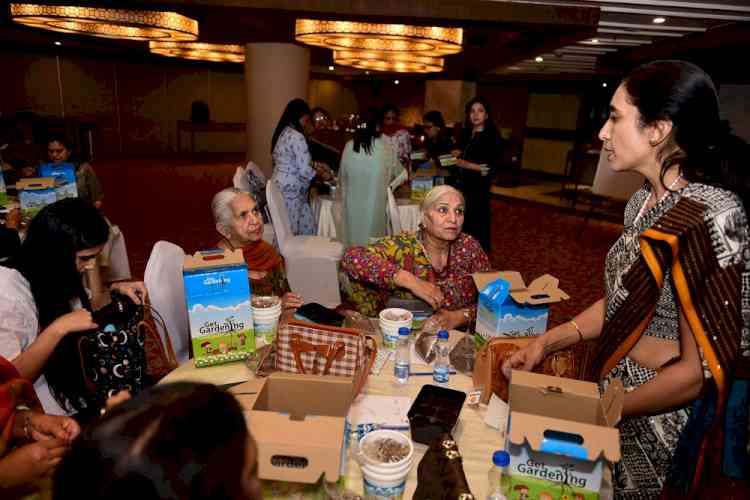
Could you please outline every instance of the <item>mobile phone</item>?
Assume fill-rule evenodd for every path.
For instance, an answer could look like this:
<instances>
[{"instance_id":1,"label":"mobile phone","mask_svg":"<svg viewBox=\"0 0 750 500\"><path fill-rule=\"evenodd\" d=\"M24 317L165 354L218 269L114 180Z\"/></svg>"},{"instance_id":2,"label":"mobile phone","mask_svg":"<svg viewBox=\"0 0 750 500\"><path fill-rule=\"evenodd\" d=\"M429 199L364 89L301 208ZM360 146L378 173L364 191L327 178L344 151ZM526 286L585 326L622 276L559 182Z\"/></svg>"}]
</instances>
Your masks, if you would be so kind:
<instances>
[{"instance_id":1,"label":"mobile phone","mask_svg":"<svg viewBox=\"0 0 750 500\"><path fill-rule=\"evenodd\" d=\"M345 319L345 316L318 303L309 303L303 305L296 310L296 315L315 323L332 326L341 327Z\"/></svg>"}]
</instances>

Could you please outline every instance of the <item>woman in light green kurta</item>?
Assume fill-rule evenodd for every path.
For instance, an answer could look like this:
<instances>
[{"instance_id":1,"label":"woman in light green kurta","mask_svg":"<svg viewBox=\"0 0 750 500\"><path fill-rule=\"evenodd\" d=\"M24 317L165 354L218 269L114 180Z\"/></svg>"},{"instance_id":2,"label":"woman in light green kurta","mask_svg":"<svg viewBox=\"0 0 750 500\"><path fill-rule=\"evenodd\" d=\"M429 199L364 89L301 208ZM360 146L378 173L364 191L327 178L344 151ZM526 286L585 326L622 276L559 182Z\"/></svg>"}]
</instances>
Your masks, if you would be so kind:
<instances>
[{"instance_id":1,"label":"woman in light green kurta","mask_svg":"<svg viewBox=\"0 0 750 500\"><path fill-rule=\"evenodd\" d=\"M341 233L341 239L347 247L355 245L368 245L370 238L386 236L387 232L387 216L388 190L399 185L407 179L407 173L398 161L396 154L380 136L378 112L368 111L363 128L358 129L353 140L347 143L343 152L339 174L339 190L343 208Z\"/></svg>"}]
</instances>

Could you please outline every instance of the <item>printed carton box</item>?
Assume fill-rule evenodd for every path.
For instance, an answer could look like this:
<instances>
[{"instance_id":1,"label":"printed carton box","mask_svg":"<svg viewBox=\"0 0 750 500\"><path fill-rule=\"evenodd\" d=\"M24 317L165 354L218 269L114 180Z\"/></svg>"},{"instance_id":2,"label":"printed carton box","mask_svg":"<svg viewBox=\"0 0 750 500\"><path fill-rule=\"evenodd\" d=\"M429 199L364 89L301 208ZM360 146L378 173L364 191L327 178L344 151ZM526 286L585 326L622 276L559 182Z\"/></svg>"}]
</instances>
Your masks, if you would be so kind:
<instances>
[{"instance_id":1,"label":"printed carton box","mask_svg":"<svg viewBox=\"0 0 750 500\"><path fill-rule=\"evenodd\" d=\"M610 463L620 460L619 430L615 427L620 418L624 389L619 381L612 382L601 397L597 384L513 370L511 377L509 392L509 416L506 448L511 458L509 469L512 480L511 500L539 498L554 500L597 500L601 489L604 469Z\"/></svg>"},{"instance_id":2,"label":"printed carton box","mask_svg":"<svg viewBox=\"0 0 750 500\"><path fill-rule=\"evenodd\" d=\"M247 268L241 250L230 251L217 249L197 253L191 256L185 256L183 274L192 346L196 368L244 359L255 350L255 343L251 304L251 291L249 285Z\"/></svg>"},{"instance_id":3,"label":"printed carton box","mask_svg":"<svg viewBox=\"0 0 750 500\"><path fill-rule=\"evenodd\" d=\"M55 179L55 187L57 199L78 197L75 169L74 165L70 163L48 163L40 166L38 170L41 177L51 177Z\"/></svg>"},{"instance_id":4,"label":"printed carton box","mask_svg":"<svg viewBox=\"0 0 750 500\"><path fill-rule=\"evenodd\" d=\"M16 183L22 219L26 222L30 221L43 207L57 201L57 195L55 187L55 178L47 177L49 178L29 178L21 179Z\"/></svg>"},{"instance_id":5,"label":"printed carton box","mask_svg":"<svg viewBox=\"0 0 750 500\"><path fill-rule=\"evenodd\" d=\"M434 180L433 176L423 176L419 175L411 180L411 199L413 200L420 201L424 199L426 195L434 186Z\"/></svg>"},{"instance_id":6,"label":"printed carton box","mask_svg":"<svg viewBox=\"0 0 750 500\"><path fill-rule=\"evenodd\" d=\"M540 335L546 331L550 304L569 299L568 295L558 287L559 280L552 275L544 275L536 279L526 286L519 272L512 271L476 273L472 276L480 293L477 308L476 332L486 339L497 337L524 337Z\"/></svg>"}]
</instances>

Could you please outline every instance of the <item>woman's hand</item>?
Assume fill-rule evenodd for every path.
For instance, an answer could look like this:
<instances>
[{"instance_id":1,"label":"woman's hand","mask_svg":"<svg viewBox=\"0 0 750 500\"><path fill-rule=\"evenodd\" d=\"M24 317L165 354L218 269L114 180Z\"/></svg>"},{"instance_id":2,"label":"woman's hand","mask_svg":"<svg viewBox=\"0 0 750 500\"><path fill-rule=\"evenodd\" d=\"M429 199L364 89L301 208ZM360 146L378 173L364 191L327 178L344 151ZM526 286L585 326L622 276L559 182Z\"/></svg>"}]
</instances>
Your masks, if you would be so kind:
<instances>
[{"instance_id":1,"label":"woman's hand","mask_svg":"<svg viewBox=\"0 0 750 500\"><path fill-rule=\"evenodd\" d=\"M20 209L16 207L10 210L7 216L6 220L6 224L5 224L8 229L12 229L19 230L21 223L21 214Z\"/></svg>"},{"instance_id":2,"label":"woman's hand","mask_svg":"<svg viewBox=\"0 0 750 500\"><path fill-rule=\"evenodd\" d=\"M438 310L443 303L444 299L443 293L439 287L434 284L416 277L408 271L401 270L394 276L394 282L397 286L405 288L409 290L415 295L430 304L434 310Z\"/></svg>"},{"instance_id":3,"label":"woman's hand","mask_svg":"<svg viewBox=\"0 0 750 500\"><path fill-rule=\"evenodd\" d=\"M0 490L29 483L51 474L59 463L68 448L68 442L64 440L55 438L32 443L15 449L0 459Z\"/></svg>"},{"instance_id":4,"label":"woman's hand","mask_svg":"<svg viewBox=\"0 0 750 500\"><path fill-rule=\"evenodd\" d=\"M144 283L139 281L133 281L129 282L118 282L110 284L110 289L116 291L121 294L128 296L134 303L142 305L144 302L147 295L147 291Z\"/></svg>"},{"instance_id":5,"label":"woman's hand","mask_svg":"<svg viewBox=\"0 0 750 500\"><path fill-rule=\"evenodd\" d=\"M59 317L51 323L48 329L60 335L61 337L73 332L77 332L90 330L99 328L97 324L93 322L91 312L84 309L80 309L66 314Z\"/></svg>"},{"instance_id":6,"label":"woman's hand","mask_svg":"<svg viewBox=\"0 0 750 500\"><path fill-rule=\"evenodd\" d=\"M55 439L59 439L69 442L79 435L81 430L77 422L72 418L63 416L49 415L43 413L31 412L29 419L29 426L31 433L30 437L36 441L41 441Z\"/></svg>"},{"instance_id":7,"label":"woman's hand","mask_svg":"<svg viewBox=\"0 0 750 500\"><path fill-rule=\"evenodd\" d=\"M456 158L460 158L462 154L462 151L459 149L453 149L450 154L454 157Z\"/></svg>"},{"instance_id":8,"label":"woman's hand","mask_svg":"<svg viewBox=\"0 0 750 500\"><path fill-rule=\"evenodd\" d=\"M545 341L544 336L539 336L525 347L517 351L507 358L503 364L502 369L503 373L507 379L510 379L511 369L530 371L533 369L543 360L545 352Z\"/></svg>"},{"instance_id":9,"label":"woman's hand","mask_svg":"<svg viewBox=\"0 0 750 500\"><path fill-rule=\"evenodd\" d=\"M454 329L460 326L466 321L462 309L460 310L451 311L443 309L429 317L425 322L423 327L423 331L430 331L449 330Z\"/></svg>"},{"instance_id":10,"label":"woman's hand","mask_svg":"<svg viewBox=\"0 0 750 500\"><path fill-rule=\"evenodd\" d=\"M303 305L303 301L302 297L292 292L287 292L282 298L282 310L295 310Z\"/></svg>"}]
</instances>

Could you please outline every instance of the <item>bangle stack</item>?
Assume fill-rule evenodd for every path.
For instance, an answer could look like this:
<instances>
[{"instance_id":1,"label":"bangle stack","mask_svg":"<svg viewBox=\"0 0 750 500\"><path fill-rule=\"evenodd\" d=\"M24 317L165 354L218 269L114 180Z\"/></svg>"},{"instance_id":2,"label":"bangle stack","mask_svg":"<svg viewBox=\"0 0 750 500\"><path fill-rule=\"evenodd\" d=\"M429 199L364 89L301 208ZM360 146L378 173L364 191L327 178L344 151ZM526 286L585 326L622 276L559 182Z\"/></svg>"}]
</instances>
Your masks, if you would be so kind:
<instances>
[{"instance_id":1,"label":"bangle stack","mask_svg":"<svg viewBox=\"0 0 750 500\"><path fill-rule=\"evenodd\" d=\"M569 322L573 325L579 336L579 342L583 341L584 339L583 333L582 332L577 322L573 319L572 318Z\"/></svg>"}]
</instances>

